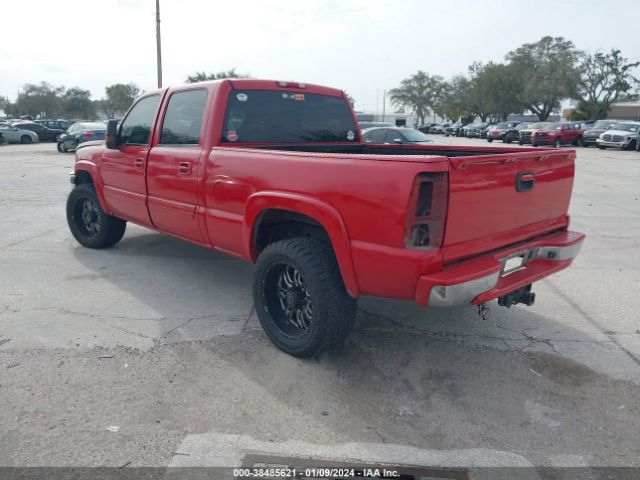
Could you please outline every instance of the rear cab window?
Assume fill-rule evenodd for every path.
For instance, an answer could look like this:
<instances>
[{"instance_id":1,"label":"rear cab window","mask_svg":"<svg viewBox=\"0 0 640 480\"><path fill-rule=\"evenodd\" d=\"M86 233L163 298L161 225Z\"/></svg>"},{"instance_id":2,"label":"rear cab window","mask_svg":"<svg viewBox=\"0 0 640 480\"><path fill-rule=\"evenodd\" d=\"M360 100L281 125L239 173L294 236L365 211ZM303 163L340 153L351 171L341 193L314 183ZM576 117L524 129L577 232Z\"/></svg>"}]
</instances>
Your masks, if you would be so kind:
<instances>
[{"instance_id":1,"label":"rear cab window","mask_svg":"<svg viewBox=\"0 0 640 480\"><path fill-rule=\"evenodd\" d=\"M239 143L271 143L358 142L358 130L350 108L344 98L340 97L296 91L274 90L245 90L235 89L230 92L222 133L222 144Z\"/></svg>"}]
</instances>

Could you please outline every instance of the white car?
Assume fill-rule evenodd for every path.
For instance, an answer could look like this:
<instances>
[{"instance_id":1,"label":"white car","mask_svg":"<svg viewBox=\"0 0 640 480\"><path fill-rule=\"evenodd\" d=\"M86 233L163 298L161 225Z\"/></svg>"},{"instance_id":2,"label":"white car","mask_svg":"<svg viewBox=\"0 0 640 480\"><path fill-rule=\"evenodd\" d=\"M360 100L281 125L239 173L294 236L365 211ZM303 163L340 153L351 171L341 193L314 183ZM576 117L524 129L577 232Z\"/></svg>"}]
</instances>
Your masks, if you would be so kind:
<instances>
[{"instance_id":1,"label":"white car","mask_svg":"<svg viewBox=\"0 0 640 480\"><path fill-rule=\"evenodd\" d=\"M610 129L602 133L596 141L597 144L600 149L611 148L621 148L631 150L637 148L640 141L640 122L632 121L621 121L613 125L612 125Z\"/></svg>"},{"instance_id":2,"label":"white car","mask_svg":"<svg viewBox=\"0 0 640 480\"><path fill-rule=\"evenodd\" d=\"M9 123L0 123L0 131L2 134L5 143L21 143L25 144L32 143L38 143L39 139L38 135L34 132L27 130L21 129L8 124Z\"/></svg>"}]
</instances>

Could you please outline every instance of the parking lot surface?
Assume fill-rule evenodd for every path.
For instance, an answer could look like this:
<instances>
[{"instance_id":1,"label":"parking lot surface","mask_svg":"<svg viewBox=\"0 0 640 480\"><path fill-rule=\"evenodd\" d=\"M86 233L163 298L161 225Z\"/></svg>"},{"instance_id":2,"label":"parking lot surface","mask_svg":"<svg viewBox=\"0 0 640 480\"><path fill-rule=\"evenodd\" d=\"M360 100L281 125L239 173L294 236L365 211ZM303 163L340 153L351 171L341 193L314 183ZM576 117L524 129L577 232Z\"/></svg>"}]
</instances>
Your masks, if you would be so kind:
<instances>
[{"instance_id":1,"label":"parking lot surface","mask_svg":"<svg viewBox=\"0 0 640 480\"><path fill-rule=\"evenodd\" d=\"M481 321L475 308L421 309L410 303L362 297L356 327L344 347L311 360L294 359L278 351L264 335L253 311L251 293L252 265L129 224L124 240L113 248L96 252L80 247L69 234L64 214L73 154L58 154L54 144L0 146L0 466L167 466L214 465L241 460L247 451L353 461L449 465L638 466L640 455L640 320L638 298L640 283L640 153L579 148L571 209L572 229L587 233L585 247L571 268L533 286L538 298L534 307L501 308L491 301L491 318ZM487 145L485 141L441 138L442 143Z\"/></svg>"}]
</instances>

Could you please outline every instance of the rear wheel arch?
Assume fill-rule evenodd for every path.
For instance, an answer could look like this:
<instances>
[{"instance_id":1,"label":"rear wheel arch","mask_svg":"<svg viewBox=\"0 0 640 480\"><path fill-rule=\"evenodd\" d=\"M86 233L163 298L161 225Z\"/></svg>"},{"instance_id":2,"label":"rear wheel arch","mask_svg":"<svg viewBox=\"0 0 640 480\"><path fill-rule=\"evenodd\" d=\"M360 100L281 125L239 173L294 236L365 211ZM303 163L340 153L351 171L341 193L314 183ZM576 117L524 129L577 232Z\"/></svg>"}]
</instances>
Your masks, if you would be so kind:
<instances>
[{"instance_id":1,"label":"rear wheel arch","mask_svg":"<svg viewBox=\"0 0 640 480\"><path fill-rule=\"evenodd\" d=\"M302 237L318 238L329 242L336 258L345 287L352 297L357 298L360 292L357 282L352 259L349 239L345 225L339 213L332 207L316 199L304 195L275 192L260 192L250 197L245 208L243 240L247 259L255 262L263 249L274 242L289 238Z\"/></svg>"}]
</instances>

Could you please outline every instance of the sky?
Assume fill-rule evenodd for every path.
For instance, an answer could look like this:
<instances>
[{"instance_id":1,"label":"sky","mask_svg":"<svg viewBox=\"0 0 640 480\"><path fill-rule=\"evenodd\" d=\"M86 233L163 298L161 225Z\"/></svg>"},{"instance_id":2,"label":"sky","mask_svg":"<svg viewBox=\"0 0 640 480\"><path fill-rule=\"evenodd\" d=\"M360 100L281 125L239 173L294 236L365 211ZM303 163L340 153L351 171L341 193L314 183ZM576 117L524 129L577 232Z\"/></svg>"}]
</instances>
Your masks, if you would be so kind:
<instances>
[{"instance_id":1,"label":"sky","mask_svg":"<svg viewBox=\"0 0 640 480\"><path fill-rule=\"evenodd\" d=\"M163 75L164 85L182 84L189 74L199 71L215 72L232 68L253 77L321 84L345 90L356 100L356 110L381 111L383 92L397 86L401 80L420 70L448 78L464 71L471 62L503 61L506 53L522 44L536 41L545 35L562 36L573 41L580 50L593 51L619 48L628 59L640 60L640 0L597 1L587 0L522 1L484 0L341 0L274 0L270 1L160 0ZM3 0L0 14L3 40L0 44L0 95L15 99L23 84L43 81L68 87L78 86L90 90L94 99L102 98L107 84L135 82L144 90L156 88L155 0L30 0L26 2Z\"/></svg>"}]
</instances>

